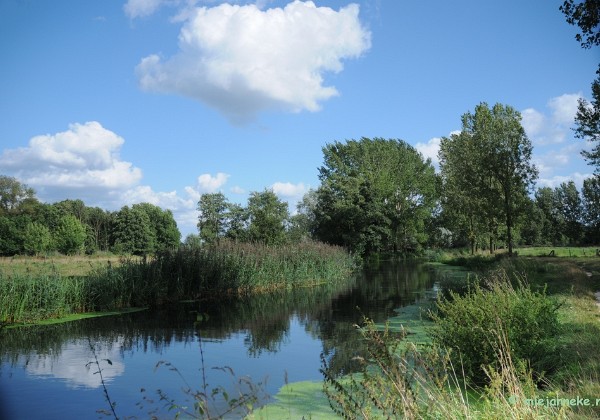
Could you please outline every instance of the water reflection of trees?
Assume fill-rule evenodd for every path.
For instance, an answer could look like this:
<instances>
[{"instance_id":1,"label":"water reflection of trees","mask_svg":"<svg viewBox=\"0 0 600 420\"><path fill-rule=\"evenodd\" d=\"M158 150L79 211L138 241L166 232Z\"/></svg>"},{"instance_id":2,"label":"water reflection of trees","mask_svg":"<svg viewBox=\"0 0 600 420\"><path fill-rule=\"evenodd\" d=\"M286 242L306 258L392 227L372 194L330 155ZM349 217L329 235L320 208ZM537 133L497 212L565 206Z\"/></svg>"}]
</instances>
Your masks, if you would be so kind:
<instances>
[{"instance_id":1,"label":"water reflection of trees","mask_svg":"<svg viewBox=\"0 0 600 420\"><path fill-rule=\"evenodd\" d=\"M141 351L161 352L174 341L186 343L196 342L199 331L204 339L223 340L241 332L245 335L245 344L250 355L257 356L264 352L277 352L289 333L291 316L295 315L311 336L322 340L324 353L333 372L343 373L353 369L353 357L365 355L365 349L353 325L360 323L364 315L378 322L392 315L395 308L413 303L418 296L417 292L432 286L432 277L426 267L413 263L389 262L364 270L346 284L330 285L281 291L244 298L230 297L200 302L182 304L177 307L150 312L135 313L121 316L90 319L71 323L0 331L0 362L14 365L21 355L34 354L59 355L64 342L87 338L109 349L117 342L122 353Z\"/></svg>"}]
</instances>

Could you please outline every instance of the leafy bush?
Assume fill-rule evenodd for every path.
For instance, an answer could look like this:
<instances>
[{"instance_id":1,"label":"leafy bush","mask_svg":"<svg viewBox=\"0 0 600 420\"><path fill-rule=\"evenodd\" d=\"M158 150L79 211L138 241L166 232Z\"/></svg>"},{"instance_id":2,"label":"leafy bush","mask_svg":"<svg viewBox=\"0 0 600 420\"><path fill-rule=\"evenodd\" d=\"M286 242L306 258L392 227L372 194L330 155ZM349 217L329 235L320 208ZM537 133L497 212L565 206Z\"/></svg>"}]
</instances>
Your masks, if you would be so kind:
<instances>
[{"instance_id":1,"label":"leafy bush","mask_svg":"<svg viewBox=\"0 0 600 420\"><path fill-rule=\"evenodd\" d=\"M505 330L509 348L515 360L531 367L538 378L557 367L556 336L559 330L557 311L560 305L557 301L546 296L545 291L533 292L519 276L515 278L516 287L513 286L506 272L499 271L492 274L480 284L474 284L464 296L451 292L451 299L440 299L437 304L437 313L433 314L436 325L432 332L435 343L452 350L454 366L463 366L466 375L476 383L486 383L488 378L484 370L489 367L498 370L497 361L497 338L500 328Z\"/></svg>"}]
</instances>

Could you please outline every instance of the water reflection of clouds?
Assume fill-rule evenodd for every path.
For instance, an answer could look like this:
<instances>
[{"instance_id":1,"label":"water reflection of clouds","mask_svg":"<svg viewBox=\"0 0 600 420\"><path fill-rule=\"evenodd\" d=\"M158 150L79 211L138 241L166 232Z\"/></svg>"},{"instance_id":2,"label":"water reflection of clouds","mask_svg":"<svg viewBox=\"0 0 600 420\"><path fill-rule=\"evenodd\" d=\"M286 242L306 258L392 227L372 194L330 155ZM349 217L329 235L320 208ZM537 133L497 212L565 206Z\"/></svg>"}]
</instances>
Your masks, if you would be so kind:
<instances>
[{"instance_id":1,"label":"water reflection of clouds","mask_svg":"<svg viewBox=\"0 0 600 420\"><path fill-rule=\"evenodd\" d=\"M65 380L68 385L74 387L80 387L97 388L101 386L101 380L95 360L94 355L87 340L76 340L64 343L58 354L41 354L33 353L27 356L26 369L27 373L34 376L49 377ZM123 339L120 339L109 345L105 343L95 343L95 351L101 368L104 381L108 382L124 373L125 369L120 350ZM112 364L107 363L106 359L110 360Z\"/></svg>"}]
</instances>

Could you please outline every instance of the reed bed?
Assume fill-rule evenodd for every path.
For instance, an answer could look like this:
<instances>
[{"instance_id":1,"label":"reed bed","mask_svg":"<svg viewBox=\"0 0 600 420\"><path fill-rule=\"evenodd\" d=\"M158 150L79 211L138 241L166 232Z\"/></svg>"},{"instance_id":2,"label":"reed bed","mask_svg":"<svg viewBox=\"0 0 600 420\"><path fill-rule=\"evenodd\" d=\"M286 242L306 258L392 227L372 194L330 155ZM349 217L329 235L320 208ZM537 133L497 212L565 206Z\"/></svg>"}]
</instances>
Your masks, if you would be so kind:
<instances>
[{"instance_id":1,"label":"reed bed","mask_svg":"<svg viewBox=\"0 0 600 420\"><path fill-rule=\"evenodd\" d=\"M25 274L14 274L9 276L0 271L0 324L6 324L58 317L74 313L161 305L186 299L196 299L219 293L248 293L342 281L348 277L354 267L353 259L341 248L314 242L276 246L223 241L217 244L194 249L186 248L161 253L146 259L124 259L117 265L108 264L95 269L85 276L63 276L58 273L45 275Z\"/></svg>"},{"instance_id":2,"label":"reed bed","mask_svg":"<svg viewBox=\"0 0 600 420\"><path fill-rule=\"evenodd\" d=\"M241 243L230 241L222 241L211 246L194 249L181 248L177 251L161 253L151 260L134 262L122 265L124 269L131 270L127 277L143 278L146 282L156 285L157 289L147 291L156 296L184 298L195 298L211 291L241 293L267 290L285 287L297 287L339 281L346 278L354 267L353 260L343 249L316 242L307 242L291 245L268 246L263 244Z\"/></svg>"}]
</instances>

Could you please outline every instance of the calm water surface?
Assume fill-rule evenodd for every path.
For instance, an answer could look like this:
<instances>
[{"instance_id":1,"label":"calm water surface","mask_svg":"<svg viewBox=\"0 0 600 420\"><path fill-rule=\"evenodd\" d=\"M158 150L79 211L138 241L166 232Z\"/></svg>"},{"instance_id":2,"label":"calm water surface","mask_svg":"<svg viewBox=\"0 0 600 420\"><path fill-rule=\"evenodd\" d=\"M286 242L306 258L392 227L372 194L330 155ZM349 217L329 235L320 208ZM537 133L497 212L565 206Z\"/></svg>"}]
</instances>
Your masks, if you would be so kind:
<instances>
[{"instance_id":1,"label":"calm water surface","mask_svg":"<svg viewBox=\"0 0 600 420\"><path fill-rule=\"evenodd\" d=\"M435 280L435 273L419 263L394 263L386 262L357 274L344 285L302 289L247 298L181 304L177 308L86 320L46 327L32 327L0 331L0 419L93 419L106 417L96 411L109 409L103 390L94 355L98 358L104 380L119 417L148 418L149 411L158 409L159 417L170 417L157 395L158 388L181 405L190 399L181 390L187 385L194 389L202 389L202 360L204 360L206 382L213 388L220 385L233 391L235 379L229 374L213 367L231 367L237 378L247 376L255 383L263 383L266 392L273 396L286 381L322 380L320 355L325 354L334 370L341 373L353 370L352 358L362 354L363 346L354 327L365 315L379 323L394 314L393 310L413 303L431 289ZM163 365L156 367L162 360L178 369L179 374Z\"/></svg>"}]
</instances>

